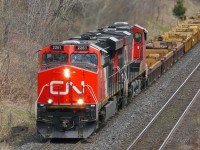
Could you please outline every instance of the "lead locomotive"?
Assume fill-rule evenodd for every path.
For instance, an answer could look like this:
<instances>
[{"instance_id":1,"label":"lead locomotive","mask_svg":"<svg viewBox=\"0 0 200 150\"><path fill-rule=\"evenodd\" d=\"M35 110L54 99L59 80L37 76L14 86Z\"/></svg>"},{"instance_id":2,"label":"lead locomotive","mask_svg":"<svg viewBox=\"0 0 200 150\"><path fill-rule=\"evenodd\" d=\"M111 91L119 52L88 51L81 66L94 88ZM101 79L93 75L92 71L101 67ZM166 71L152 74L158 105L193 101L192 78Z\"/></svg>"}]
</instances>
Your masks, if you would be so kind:
<instances>
[{"instance_id":1,"label":"lead locomotive","mask_svg":"<svg viewBox=\"0 0 200 150\"><path fill-rule=\"evenodd\" d=\"M37 130L44 138L86 138L92 134L99 126L103 122L115 114L117 110L125 106L134 95L144 87L147 79L147 70L145 50L145 42L147 35L147 30L138 25L132 26L125 22L117 22L112 25L104 27L95 31L88 32L80 36L69 39L60 43L48 46L44 48L40 51L40 70L38 73L38 98L36 103L37 111Z\"/></svg>"}]
</instances>

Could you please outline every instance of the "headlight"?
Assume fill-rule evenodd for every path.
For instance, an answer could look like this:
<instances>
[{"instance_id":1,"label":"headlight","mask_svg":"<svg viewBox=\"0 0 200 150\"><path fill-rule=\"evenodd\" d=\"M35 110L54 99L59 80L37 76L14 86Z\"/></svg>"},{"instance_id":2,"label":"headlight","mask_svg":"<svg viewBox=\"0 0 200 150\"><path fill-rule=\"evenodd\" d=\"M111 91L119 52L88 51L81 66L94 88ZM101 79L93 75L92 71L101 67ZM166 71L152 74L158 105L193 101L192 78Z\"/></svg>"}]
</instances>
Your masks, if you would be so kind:
<instances>
[{"instance_id":1,"label":"headlight","mask_svg":"<svg viewBox=\"0 0 200 150\"><path fill-rule=\"evenodd\" d=\"M67 78L71 77L70 76L70 70L68 69L64 69L64 76Z\"/></svg>"},{"instance_id":2,"label":"headlight","mask_svg":"<svg viewBox=\"0 0 200 150\"><path fill-rule=\"evenodd\" d=\"M81 98L80 99L79 98L77 102L79 105L83 105L84 104L84 100Z\"/></svg>"},{"instance_id":3,"label":"headlight","mask_svg":"<svg viewBox=\"0 0 200 150\"><path fill-rule=\"evenodd\" d=\"M51 98L50 98L47 100L48 104L52 104L53 103L53 99Z\"/></svg>"}]
</instances>

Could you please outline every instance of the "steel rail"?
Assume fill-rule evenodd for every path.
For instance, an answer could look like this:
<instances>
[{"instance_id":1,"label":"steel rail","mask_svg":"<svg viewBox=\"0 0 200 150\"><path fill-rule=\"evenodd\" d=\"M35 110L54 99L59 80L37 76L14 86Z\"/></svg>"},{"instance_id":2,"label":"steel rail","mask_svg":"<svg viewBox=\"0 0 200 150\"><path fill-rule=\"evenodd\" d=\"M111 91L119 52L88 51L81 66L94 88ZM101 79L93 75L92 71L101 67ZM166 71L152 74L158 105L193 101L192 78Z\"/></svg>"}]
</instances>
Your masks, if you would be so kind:
<instances>
[{"instance_id":1,"label":"steel rail","mask_svg":"<svg viewBox=\"0 0 200 150\"><path fill-rule=\"evenodd\" d=\"M39 150L43 150L49 146L50 144L50 140L47 141L47 142L42 145L39 149Z\"/></svg>"},{"instance_id":2,"label":"steel rail","mask_svg":"<svg viewBox=\"0 0 200 150\"><path fill-rule=\"evenodd\" d=\"M75 144L71 150L75 150L80 146L83 141L84 140L81 140Z\"/></svg>"},{"instance_id":3,"label":"steel rail","mask_svg":"<svg viewBox=\"0 0 200 150\"><path fill-rule=\"evenodd\" d=\"M50 140L48 141L42 145L39 149L39 150L43 150L48 149L48 148L51 144ZM73 145L70 149L71 150L75 150L80 146L83 141L84 140L81 140L79 141Z\"/></svg>"},{"instance_id":4,"label":"steel rail","mask_svg":"<svg viewBox=\"0 0 200 150\"><path fill-rule=\"evenodd\" d=\"M127 149L128 150L132 149L130 148L132 147L141 139L144 134L149 128L156 120L160 115L163 111L168 105L176 95L182 88L191 77L199 67L200 66L200 62L195 68L186 79L181 85L169 99L163 106L159 111L154 117L142 131L137 137L131 144Z\"/></svg>"},{"instance_id":5,"label":"steel rail","mask_svg":"<svg viewBox=\"0 0 200 150\"><path fill-rule=\"evenodd\" d=\"M180 124L183 120L185 116L188 112L190 108L191 108L193 104L197 99L200 93L200 88L197 93L196 93L194 97L185 110L179 119L170 132L167 137L162 144L159 149L159 150L163 150L166 145L173 135L174 133L177 129Z\"/></svg>"},{"instance_id":6,"label":"steel rail","mask_svg":"<svg viewBox=\"0 0 200 150\"><path fill-rule=\"evenodd\" d=\"M49 86L49 84L45 84L42 88L36 101L35 102L35 118L37 118L37 104L40 97L45 88L45 87Z\"/></svg>"}]
</instances>

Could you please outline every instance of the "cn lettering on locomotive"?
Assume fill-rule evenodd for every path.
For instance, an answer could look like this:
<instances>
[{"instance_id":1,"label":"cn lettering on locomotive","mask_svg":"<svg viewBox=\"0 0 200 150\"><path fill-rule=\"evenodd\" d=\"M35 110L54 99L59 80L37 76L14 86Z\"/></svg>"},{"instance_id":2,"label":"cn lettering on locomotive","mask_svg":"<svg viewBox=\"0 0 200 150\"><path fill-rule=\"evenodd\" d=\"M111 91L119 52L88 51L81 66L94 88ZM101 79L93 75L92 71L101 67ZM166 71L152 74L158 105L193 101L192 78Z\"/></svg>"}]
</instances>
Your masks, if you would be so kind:
<instances>
[{"instance_id":1,"label":"cn lettering on locomotive","mask_svg":"<svg viewBox=\"0 0 200 150\"><path fill-rule=\"evenodd\" d=\"M50 93L54 95L60 95L58 94L63 95L65 95L69 94L69 85L71 85L73 90L77 92L79 94L85 93L84 92L84 90L82 91L78 89L75 85L74 86L72 82L68 83L70 82L68 82L65 84L64 81L51 81L50 84ZM64 91L57 91L59 90L55 91L53 87L55 86L53 85L63 85L61 86L65 85L66 88L66 90ZM84 81L82 81L82 85L84 86Z\"/></svg>"}]
</instances>

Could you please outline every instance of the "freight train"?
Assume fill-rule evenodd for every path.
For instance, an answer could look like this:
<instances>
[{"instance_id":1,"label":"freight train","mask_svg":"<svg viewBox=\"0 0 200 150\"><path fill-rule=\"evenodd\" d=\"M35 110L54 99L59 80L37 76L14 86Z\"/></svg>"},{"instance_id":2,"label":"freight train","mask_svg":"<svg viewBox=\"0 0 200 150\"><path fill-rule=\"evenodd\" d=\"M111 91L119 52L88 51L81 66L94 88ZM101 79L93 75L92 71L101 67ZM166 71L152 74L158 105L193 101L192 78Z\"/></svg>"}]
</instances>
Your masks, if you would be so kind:
<instances>
[{"instance_id":1,"label":"freight train","mask_svg":"<svg viewBox=\"0 0 200 150\"><path fill-rule=\"evenodd\" d=\"M155 81L200 40L200 14L187 20L173 29L147 44L146 43L148 30L136 24L133 26L126 22L118 22L93 31L86 32L80 36L74 37L62 42L50 45L40 50L40 70L38 73L38 97L36 103L36 124L38 133L45 138L87 138L98 129L101 124L105 122L119 110L126 106L133 98L137 94L143 89Z\"/></svg>"}]
</instances>

